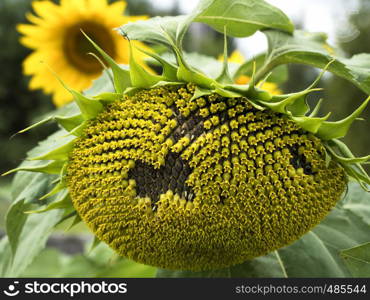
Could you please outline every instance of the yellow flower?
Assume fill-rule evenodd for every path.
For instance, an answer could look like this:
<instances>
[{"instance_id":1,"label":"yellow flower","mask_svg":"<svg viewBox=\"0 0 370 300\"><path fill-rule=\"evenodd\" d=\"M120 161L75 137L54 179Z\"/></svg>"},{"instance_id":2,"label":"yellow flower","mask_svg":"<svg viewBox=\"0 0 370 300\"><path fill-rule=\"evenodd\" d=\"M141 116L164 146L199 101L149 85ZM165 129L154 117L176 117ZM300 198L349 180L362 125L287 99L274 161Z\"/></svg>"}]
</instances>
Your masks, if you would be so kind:
<instances>
[{"instance_id":1,"label":"yellow flower","mask_svg":"<svg viewBox=\"0 0 370 300\"><path fill-rule=\"evenodd\" d=\"M81 29L103 48L107 53L119 63L128 65L129 59L129 43L112 29L123 24L145 18L141 16L123 16L126 4L123 0L108 5L107 0L61 0L59 5L55 4L48 0L43 1L34 1L32 5L36 15L27 14L27 19L33 24L19 24L16 29L23 34L20 40L23 45L34 50L25 60L23 66L25 75L32 75L29 85L31 89L42 89L45 93L53 95L53 101L58 107L72 100L70 93L64 89L48 69L48 65L65 81L67 85L76 90L81 91L89 87L94 79L100 76L103 68L97 59L87 53L97 53L92 46L81 33ZM143 54L138 52L135 56L139 62L143 62Z\"/></svg>"},{"instance_id":2,"label":"yellow flower","mask_svg":"<svg viewBox=\"0 0 370 300\"><path fill-rule=\"evenodd\" d=\"M267 82L266 82L262 84L261 89L265 90L271 93L271 94L278 95L283 93L281 91L275 83ZM244 56L238 51L234 51L230 56L228 61L234 63L238 64L242 64L246 61L245 60ZM250 81L250 77L245 75L243 75L238 78L234 81L238 84L246 84Z\"/></svg>"}]
</instances>

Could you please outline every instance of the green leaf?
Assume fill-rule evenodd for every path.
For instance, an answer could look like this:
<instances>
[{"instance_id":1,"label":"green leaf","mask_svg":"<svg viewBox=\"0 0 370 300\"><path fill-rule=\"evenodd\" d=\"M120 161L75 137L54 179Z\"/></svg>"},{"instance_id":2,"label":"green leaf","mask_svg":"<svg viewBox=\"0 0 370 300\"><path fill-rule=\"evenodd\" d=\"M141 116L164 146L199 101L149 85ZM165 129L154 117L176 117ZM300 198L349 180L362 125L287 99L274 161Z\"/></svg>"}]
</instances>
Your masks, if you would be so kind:
<instances>
[{"instance_id":1,"label":"green leaf","mask_svg":"<svg viewBox=\"0 0 370 300\"><path fill-rule=\"evenodd\" d=\"M323 33L310 33L298 30L294 31L293 36L280 31L274 30L264 30L267 37L269 46L269 51L264 66L260 68L257 77L262 78L273 69L279 65L292 63L309 65L315 67L323 69L335 58L328 68L329 71L338 76L348 80L368 94L370 94L370 54L361 54L355 55L351 58L344 58L337 49L333 49L327 42L327 36Z\"/></svg>"},{"instance_id":2,"label":"green leaf","mask_svg":"<svg viewBox=\"0 0 370 300\"><path fill-rule=\"evenodd\" d=\"M54 210L39 214L29 215L26 221L19 236L18 246L15 254L11 255L10 245L7 239L2 240L5 255L1 256L0 265L0 269L2 272L1 277L18 277L34 259L44 247L47 240L53 228L61 218L62 214L62 210Z\"/></svg>"},{"instance_id":3,"label":"green leaf","mask_svg":"<svg viewBox=\"0 0 370 300\"><path fill-rule=\"evenodd\" d=\"M43 201L39 201L39 198L45 194L50 188L55 178L54 175L40 173L36 174L29 172L19 171L13 179L12 189L13 203L9 209L6 216L6 225L7 237L6 242L9 252L3 262L3 276L17 276L33 259L43 247L52 227L58 222L62 214L59 210L48 214L43 214L38 217L34 215L25 214L25 212L35 207L40 207L46 203ZM54 201L53 197L50 201Z\"/></svg>"},{"instance_id":4,"label":"green leaf","mask_svg":"<svg viewBox=\"0 0 370 300\"><path fill-rule=\"evenodd\" d=\"M4 275L10 267L11 263L11 256L12 258L11 248L7 238L5 235L0 241L0 276L3 277L4 277Z\"/></svg>"},{"instance_id":5,"label":"green leaf","mask_svg":"<svg viewBox=\"0 0 370 300\"><path fill-rule=\"evenodd\" d=\"M313 133L317 133L317 132L322 125L324 121L325 121L329 118L330 114L329 112L325 117L320 118L316 117L317 118L313 117L299 116L301 117L290 116L290 118L296 122L300 127L309 132Z\"/></svg>"},{"instance_id":6,"label":"green leaf","mask_svg":"<svg viewBox=\"0 0 370 300\"><path fill-rule=\"evenodd\" d=\"M59 108L53 112L54 115L60 117L68 117L75 116L81 113L75 101L73 101Z\"/></svg>"},{"instance_id":7,"label":"green leaf","mask_svg":"<svg viewBox=\"0 0 370 300\"><path fill-rule=\"evenodd\" d=\"M298 115L303 115L304 112L307 111L308 107L305 102L305 97L312 92L320 90L321 89L309 89L299 92L295 93L286 95L279 96L275 96L269 101L257 101L260 103L276 112L286 114L290 112L298 110ZM298 103L299 109L293 104ZM294 109L289 110L289 107Z\"/></svg>"},{"instance_id":8,"label":"green leaf","mask_svg":"<svg viewBox=\"0 0 370 300\"><path fill-rule=\"evenodd\" d=\"M323 100L323 98L321 98L317 103L315 107L312 110L309 115L309 117L316 117L320 110Z\"/></svg>"},{"instance_id":9,"label":"green leaf","mask_svg":"<svg viewBox=\"0 0 370 300\"><path fill-rule=\"evenodd\" d=\"M47 116L42 120L18 132L18 133L22 133L42 125L49 121L54 120L58 122L65 130L70 131L75 127L82 123L84 119L83 118L80 110L76 102L74 101L67 104L62 107L47 114Z\"/></svg>"},{"instance_id":10,"label":"green leaf","mask_svg":"<svg viewBox=\"0 0 370 300\"><path fill-rule=\"evenodd\" d=\"M222 70L220 74L216 79L217 82L224 84L231 84L234 82L231 77L229 68L228 57L228 47L227 43L226 26L224 29L224 45L223 62L223 66Z\"/></svg>"},{"instance_id":11,"label":"green leaf","mask_svg":"<svg viewBox=\"0 0 370 300\"><path fill-rule=\"evenodd\" d=\"M83 122L72 130L70 132L68 135L71 136L79 137L80 136L83 134L83 131L88 125L89 124L88 121L85 121ZM72 143L73 145L73 140Z\"/></svg>"},{"instance_id":12,"label":"green leaf","mask_svg":"<svg viewBox=\"0 0 370 300\"><path fill-rule=\"evenodd\" d=\"M204 74L203 73L188 67L183 59L182 59L178 61L179 63L179 67L177 72L177 76L179 80L186 82L191 82L201 87L209 88L210 87L214 87L218 85L216 81L213 79L208 77Z\"/></svg>"},{"instance_id":13,"label":"green leaf","mask_svg":"<svg viewBox=\"0 0 370 300\"><path fill-rule=\"evenodd\" d=\"M154 276L156 268L140 264L139 264L123 258L117 257L112 250L105 245L101 244L93 252L74 255L67 255L55 249L50 248L43 250L40 254L26 270L20 275L23 277L65 277L98 277L111 278L109 277L122 278L132 277L137 278L149 278Z\"/></svg>"},{"instance_id":14,"label":"green leaf","mask_svg":"<svg viewBox=\"0 0 370 300\"><path fill-rule=\"evenodd\" d=\"M13 202L8 211L6 217L6 229L11 249L15 254L20 242L20 237L29 216L24 213L25 211L30 210L33 204L44 205L39 200L43 195L47 193L50 188L55 177L50 175L41 173L35 174L28 172L17 172L12 185L12 192Z\"/></svg>"},{"instance_id":15,"label":"green leaf","mask_svg":"<svg viewBox=\"0 0 370 300\"><path fill-rule=\"evenodd\" d=\"M340 138L344 137L346 135L352 124L359 116L366 107L370 100L369 96L351 115L339 121L333 122L323 122L317 133L317 134L320 138L324 140L328 140Z\"/></svg>"},{"instance_id":16,"label":"green leaf","mask_svg":"<svg viewBox=\"0 0 370 300\"><path fill-rule=\"evenodd\" d=\"M33 124L24 129L21 130L17 132L17 134L24 133L35 128L43 125L47 123L52 120L54 119L52 118L54 117L50 116L46 118L41 120L40 121Z\"/></svg>"},{"instance_id":17,"label":"green leaf","mask_svg":"<svg viewBox=\"0 0 370 300\"><path fill-rule=\"evenodd\" d=\"M73 136L68 136L70 135L66 136L66 140L68 138L71 140L67 143L64 143L64 141L57 141L55 142L63 143L60 147L53 149L48 152L36 157L28 158L31 160L60 160L64 161L67 160L68 155L72 149L74 144L74 141L75 137Z\"/></svg>"},{"instance_id":18,"label":"green leaf","mask_svg":"<svg viewBox=\"0 0 370 300\"><path fill-rule=\"evenodd\" d=\"M16 252L20 239L20 237L28 220L29 216L24 214L24 212L33 208L35 204L40 207L45 204L45 201L39 201L39 199L49 191L53 187L53 183L57 176L43 173L35 173L22 171L18 171L15 176L12 185L12 193L13 203L8 212L6 218L6 229L8 234L9 242L14 253ZM61 140L65 141L64 137L67 132L64 130L60 130L50 136L45 140L39 143L39 145L27 153L27 157L34 156L39 156L53 148ZM32 170L42 170L51 173L59 174L62 168L63 162L41 161L29 161L25 160L17 169ZM52 202L56 198L51 198L48 202Z\"/></svg>"},{"instance_id":19,"label":"green leaf","mask_svg":"<svg viewBox=\"0 0 370 300\"><path fill-rule=\"evenodd\" d=\"M72 149L74 140L77 137L69 135L65 130L60 130L50 136L45 140L39 143L39 146L30 151L28 155L28 160L66 160L69 152Z\"/></svg>"},{"instance_id":20,"label":"green leaf","mask_svg":"<svg viewBox=\"0 0 370 300\"><path fill-rule=\"evenodd\" d=\"M24 129L19 131L17 134L26 132L37 127L41 126L50 121L55 120L64 128L69 131L72 125L77 126L79 121L82 122L83 120L80 110L77 105L75 101L62 107L47 114L43 118L43 119L36 123L31 125Z\"/></svg>"},{"instance_id":21,"label":"green leaf","mask_svg":"<svg viewBox=\"0 0 370 300\"><path fill-rule=\"evenodd\" d=\"M140 48L137 49L149 56L157 62L163 68L162 77L166 80L173 81L177 81L177 75L176 77L177 71L177 66L176 66L159 55L153 52L150 52ZM174 56L172 57L176 60Z\"/></svg>"},{"instance_id":22,"label":"green leaf","mask_svg":"<svg viewBox=\"0 0 370 300\"><path fill-rule=\"evenodd\" d=\"M193 52L189 53L185 52L183 54L185 62L193 69L205 74L209 77L214 79L218 77L222 71L223 65L222 61L220 61L213 57ZM166 53L162 54L162 58L174 64L176 63L176 56L171 53ZM231 69L236 69L235 64L230 64Z\"/></svg>"},{"instance_id":23,"label":"green leaf","mask_svg":"<svg viewBox=\"0 0 370 300\"><path fill-rule=\"evenodd\" d=\"M109 104L115 101L122 99L122 95L118 93L114 93L108 92L107 93L103 93L93 97L98 100L102 103L105 104Z\"/></svg>"},{"instance_id":24,"label":"green leaf","mask_svg":"<svg viewBox=\"0 0 370 300\"><path fill-rule=\"evenodd\" d=\"M352 248L341 251L341 256L351 272L354 277L358 277L369 278L370 276L370 242L369 242L362 245Z\"/></svg>"},{"instance_id":25,"label":"green leaf","mask_svg":"<svg viewBox=\"0 0 370 300\"><path fill-rule=\"evenodd\" d=\"M143 88L148 88L153 86L157 83L166 79L162 76L156 75L157 74L152 74L147 71L140 65L136 62L135 57L134 51L133 51L131 42L129 42L130 52L130 76L132 84L134 87Z\"/></svg>"},{"instance_id":26,"label":"green leaf","mask_svg":"<svg viewBox=\"0 0 370 300\"><path fill-rule=\"evenodd\" d=\"M25 163L24 165L9 171L1 175L5 176L15 172L22 171L35 172L39 172L51 174L59 174L65 162L61 161L44 161L35 163L33 160L26 165Z\"/></svg>"},{"instance_id":27,"label":"green leaf","mask_svg":"<svg viewBox=\"0 0 370 300\"><path fill-rule=\"evenodd\" d=\"M57 209L68 209L73 208L73 205L70 196L69 198L69 193L68 189L65 188L64 190L60 191L59 195L57 196L55 200L54 200L45 207L34 210L26 211L24 212L28 214L33 213L41 213L52 210Z\"/></svg>"},{"instance_id":28,"label":"green leaf","mask_svg":"<svg viewBox=\"0 0 370 300\"><path fill-rule=\"evenodd\" d=\"M103 106L100 102L93 99L91 99L87 97L78 91L71 88L51 69L50 70L63 87L74 97L74 100L78 106L80 110L82 115L86 120L94 118L103 108ZM36 126L39 124L34 124L36 125L31 126L31 128ZM41 123L45 121L42 121L38 123Z\"/></svg>"},{"instance_id":29,"label":"green leaf","mask_svg":"<svg viewBox=\"0 0 370 300\"><path fill-rule=\"evenodd\" d=\"M93 240L89 249L89 253L90 252L96 248L96 247L102 243L96 235L95 237L94 235Z\"/></svg>"},{"instance_id":30,"label":"green leaf","mask_svg":"<svg viewBox=\"0 0 370 300\"><path fill-rule=\"evenodd\" d=\"M282 11L262 0L250 0L246 1L234 0L202 0L193 13L195 17L194 21L205 23L223 34L225 26L226 27L228 35L235 37L247 37L253 35L256 31L271 28L277 29L292 33L294 29L292 22L289 19Z\"/></svg>"},{"instance_id":31,"label":"green leaf","mask_svg":"<svg viewBox=\"0 0 370 300\"><path fill-rule=\"evenodd\" d=\"M91 87L84 91L83 94L87 96L93 97L100 94L108 92L113 92L115 91L114 86L114 81L112 84L112 78L113 73L111 69L109 69L104 71L102 75L97 79L93 81ZM126 82L127 86L131 85ZM122 68L124 68L123 65Z\"/></svg>"},{"instance_id":32,"label":"green leaf","mask_svg":"<svg viewBox=\"0 0 370 300\"><path fill-rule=\"evenodd\" d=\"M31 207L31 203L27 203L23 200L15 202L13 205L11 205L7 213L6 218L6 227L9 243L13 254L15 254L19 243L19 238L22 232L24 224L26 223L28 216L24 212Z\"/></svg>"},{"instance_id":33,"label":"green leaf","mask_svg":"<svg viewBox=\"0 0 370 300\"><path fill-rule=\"evenodd\" d=\"M31 172L19 171L15 176L11 187L12 193L13 202L15 203L23 200L27 203L37 203L40 197L47 193L56 177L55 175L51 175L40 173L35 174Z\"/></svg>"},{"instance_id":34,"label":"green leaf","mask_svg":"<svg viewBox=\"0 0 370 300\"><path fill-rule=\"evenodd\" d=\"M325 142L325 147L327 155L331 157L337 161L343 168L350 179L353 179L359 183L364 190L369 192L370 190L367 185L370 185L370 178L369 176L361 164L366 162L369 158L368 156L362 157L355 157L347 146L341 141L337 139L333 139ZM330 153L330 155L327 154Z\"/></svg>"},{"instance_id":35,"label":"green leaf","mask_svg":"<svg viewBox=\"0 0 370 300\"><path fill-rule=\"evenodd\" d=\"M263 67L266 58L266 54L261 54L247 61L241 65L236 69L235 70L233 75L234 79L235 80L241 76L244 75L250 77L252 76L253 70L253 64L255 61L257 70L258 70ZM288 79L288 69L286 65L281 65L271 70L270 74L267 79L267 82L278 83L276 84L281 84L287 81Z\"/></svg>"},{"instance_id":36,"label":"green leaf","mask_svg":"<svg viewBox=\"0 0 370 300\"><path fill-rule=\"evenodd\" d=\"M193 96L191 99L191 101L197 99L206 95L210 95L214 92L211 90L207 89L203 89L197 86L196 85L195 90Z\"/></svg>"},{"instance_id":37,"label":"green leaf","mask_svg":"<svg viewBox=\"0 0 370 300\"><path fill-rule=\"evenodd\" d=\"M75 101L79 107L82 115L86 120L88 120L96 117L98 113L102 111L104 107L103 106L98 100L91 98L89 98L78 92L73 90L70 90L74 97Z\"/></svg>"},{"instance_id":38,"label":"green leaf","mask_svg":"<svg viewBox=\"0 0 370 300\"><path fill-rule=\"evenodd\" d=\"M370 159L370 155L369 155L362 157L352 157L354 156L348 157L343 157L339 155L329 146L327 146L327 149L334 158L341 163L348 164L363 164L369 161ZM335 143L334 146L336 146ZM332 144L331 142L330 144Z\"/></svg>"},{"instance_id":39,"label":"green leaf","mask_svg":"<svg viewBox=\"0 0 370 300\"><path fill-rule=\"evenodd\" d=\"M30 150L27 154L27 159L43 155L56 147L59 147L70 142L75 137L68 136L68 132L62 129L61 129L52 134L46 139L40 142L39 143L36 147ZM35 163L43 164L46 162L32 162L27 160L23 162L22 161L21 167L30 165L35 166Z\"/></svg>"},{"instance_id":40,"label":"green leaf","mask_svg":"<svg viewBox=\"0 0 370 300\"><path fill-rule=\"evenodd\" d=\"M337 139L334 139L328 142L330 142L330 145L333 145L339 150L340 154L347 158L353 159L357 159L356 158L346 144L341 141ZM364 176L368 176L367 175L366 171L363 168L360 163L355 163L356 166Z\"/></svg>"},{"instance_id":41,"label":"green leaf","mask_svg":"<svg viewBox=\"0 0 370 300\"><path fill-rule=\"evenodd\" d=\"M156 17L146 20L142 20L131 23L126 24L118 28L118 32L130 40L137 40L157 44L161 44L166 46L172 50L172 47L179 44L179 41L183 35L185 30L187 29L187 25L189 17L187 16L180 16L170 17Z\"/></svg>"},{"instance_id":42,"label":"green leaf","mask_svg":"<svg viewBox=\"0 0 370 300\"><path fill-rule=\"evenodd\" d=\"M115 91L118 93L123 93L125 89L131 86L130 76L130 72L120 66L101 48L88 36L83 32L82 32L86 38L94 47L99 53L107 62L112 70L113 74L114 84Z\"/></svg>"},{"instance_id":43,"label":"green leaf","mask_svg":"<svg viewBox=\"0 0 370 300\"><path fill-rule=\"evenodd\" d=\"M361 219L362 221L370 226L370 216L369 193L366 193L364 190L359 188L355 188L356 184L354 183L350 183L350 189L346 197L342 203L342 208L346 210L351 212Z\"/></svg>"},{"instance_id":44,"label":"green leaf","mask_svg":"<svg viewBox=\"0 0 370 300\"><path fill-rule=\"evenodd\" d=\"M43 200L47 198L51 197L59 193L65 189L66 187L66 183L62 180L57 179L60 181L56 184L54 184L54 185L50 191L42 196L39 200Z\"/></svg>"},{"instance_id":45,"label":"green leaf","mask_svg":"<svg viewBox=\"0 0 370 300\"><path fill-rule=\"evenodd\" d=\"M166 270L159 270L156 277L311 277L349 277L352 275L340 256L342 249L348 249L369 241L370 223L370 210L361 210L361 207L369 206L370 195L363 191L359 185L355 183L350 183L347 195L331 212L320 224L297 241L290 245L280 249L265 256L254 259L245 263L220 270L203 272L174 271Z\"/></svg>"},{"instance_id":46,"label":"green leaf","mask_svg":"<svg viewBox=\"0 0 370 300\"><path fill-rule=\"evenodd\" d=\"M56 116L55 119L65 130L70 131L71 131L78 126L84 121L84 119L81 114L77 114L77 115L70 116L64 117L66 116Z\"/></svg>"}]
</instances>

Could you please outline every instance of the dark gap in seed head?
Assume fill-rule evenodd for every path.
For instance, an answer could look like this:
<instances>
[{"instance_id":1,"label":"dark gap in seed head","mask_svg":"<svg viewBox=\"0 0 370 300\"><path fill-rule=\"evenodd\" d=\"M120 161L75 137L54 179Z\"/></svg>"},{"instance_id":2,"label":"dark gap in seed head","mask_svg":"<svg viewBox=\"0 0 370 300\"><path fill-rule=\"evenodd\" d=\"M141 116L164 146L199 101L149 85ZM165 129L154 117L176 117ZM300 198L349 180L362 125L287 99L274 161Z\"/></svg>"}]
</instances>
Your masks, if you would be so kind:
<instances>
[{"instance_id":1,"label":"dark gap in seed head","mask_svg":"<svg viewBox=\"0 0 370 300\"><path fill-rule=\"evenodd\" d=\"M179 154L171 152L167 155L165 164L158 169L156 169L152 166L137 160L135 167L129 171L128 177L135 180L136 184L136 192L138 197L150 197L152 202L152 209L154 212L157 208L156 202L158 202L161 194L163 194L170 190L174 193L184 197L186 201L191 201L192 195L194 194L191 188L186 184L186 180L192 172L192 170L187 162L182 159Z\"/></svg>"},{"instance_id":2,"label":"dark gap in seed head","mask_svg":"<svg viewBox=\"0 0 370 300\"><path fill-rule=\"evenodd\" d=\"M302 168L304 172L304 174L309 175L313 175L316 173L314 172L313 172L311 163L309 162L307 162L306 158L303 154L299 154L298 147L300 146L296 145L295 145L288 147L288 148L293 157L291 158L290 162L295 169Z\"/></svg>"}]
</instances>

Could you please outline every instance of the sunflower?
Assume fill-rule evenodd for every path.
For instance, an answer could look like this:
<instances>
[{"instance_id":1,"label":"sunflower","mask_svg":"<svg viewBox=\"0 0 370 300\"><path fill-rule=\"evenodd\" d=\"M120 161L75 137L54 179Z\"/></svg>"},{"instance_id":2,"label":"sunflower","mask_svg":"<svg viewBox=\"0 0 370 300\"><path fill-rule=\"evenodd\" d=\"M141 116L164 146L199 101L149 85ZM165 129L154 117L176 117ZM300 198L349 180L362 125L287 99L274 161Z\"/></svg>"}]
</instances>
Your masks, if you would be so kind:
<instances>
[{"instance_id":1,"label":"sunflower","mask_svg":"<svg viewBox=\"0 0 370 300\"><path fill-rule=\"evenodd\" d=\"M197 271L217 269L231 266L271 252L297 240L320 222L340 200L349 180L356 179L365 189L370 179L360 164L369 161L370 156L356 158L340 140L370 101L370 96L347 118L333 122L326 121L330 114L324 117L317 116L321 103L311 109L305 98L310 94L319 90L315 87L322 75L307 89L294 93L276 95L255 85L259 78L243 85L236 85L230 76L228 64L224 64L222 73L215 78L193 68L184 54L182 46L183 38L191 22L183 17L158 18L124 25L122 29L129 41L135 40L165 46L177 56L174 63L152 52L147 55L160 62L162 74L151 74L138 65L134 55L130 56L129 69L122 69L92 39L88 39L112 68L115 91L92 95L85 95L66 87L74 95L76 103L74 114L55 115L27 128L32 128L54 119L63 129L50 136L27 162L12 171L28 171L59 174L59 178L52 177L54 187L40 199L49 201L34 214L56 209L65 209L65 215L75 212L75 220L85 222L99 241L105 242L120 255L138 262L168 269Z\"/></svg>"},{"instance_id":2,"label":"sunflower","mask_svg":"<svg viewBox=\"0 0 370 300\"><path fill-rule=\"evenodd\" d=\"M270 92L271 94L278 95L282 93L280 89L278 88L277 84L270 82L266 82L262 84L261 88L265 90ZM245 58L241 53L240 51L235 51L230 55L229 60L229 62L238 64L242 64L245 62ZM250 81L250 77L245 75L241 75L241 76L237 78L235 82L238 84L246 84Z\"/></svg>"},{"instance_id":3,"label":"sunflower","mask_svg":"<svg viewBox=\"0 0 370 300\"><path fill-rule=\"evenodd\" d=\"M36 14L27 13L27 19L33 24L18 24L17 29L23 35L20 40L23 45L34 50L25 60L23 66L25 74L32 76L29 85L30 89L42 89L45 93L53 95L53 102L59 107L72 100L71 95L62 87L58 81L50 72L47 66L51 67L68 85L76 90L81 91L89 87L94 79L100 76L103 68L100 62L92 55L88 53L97 53L83 35L81 29L93 39L111 56L120 64L129 64L129 43L122 37L111 29L130 22L146 18L142 16L123 16L127 4L123 1L118 1L112 4L108 4L107 0L61 0L59 5L47 0L42 1L33 1L32 6ZM136 53L136 59L142 62L142 53Z\"/></svg>"},{"instance_id":4,"label":"sunflower","mask_svg":"<svg viewBox=\"0 0 370 300\"><path fill-rule=\"evenodd\" d=\"M355 178L364 186L370 179L358 162L367 162L370 156L356 159L338 138L342 137L370 101L370 97L347 118L334 122L326 121L329 115L321 118L316 116L320 104L313 109L313 113L306 115L311 110L305 100L307 95L318 90L314 87L295 93L276 96L251 84L235 86L230 77L223 81L229 72L226 64L222 76L215 79L192 68L170 35L165 35L168 22L163 27L163 35L154 36L158 44L165 44L177 54L175 64L154 53L148 54L162 65L162 74L150 74L137 64L135 56L131 56L129 69L122 69L91 40L112 68L115 92L105 92L89 97L72 90L77 105L73 115L53 117L64 129L51 136L41 154L28 160L40 161L39 165L22 166L10 172L21 170L59 174L54 187L42 199L56 197L35 213L63 207L68 213L75 211L78 216L76 220L85 222L99 241L105 242L120 255L138 262L168 269L199 271L228 267L268 253L292 243L318 224L340 200L350 177ZM131 40L146 27L153 28L149 20L123 26L123 30ZM153 34L139 37L147 42L153 42ZM30 127L45 123L49 118Z\"/></svg>"}]
</instances>

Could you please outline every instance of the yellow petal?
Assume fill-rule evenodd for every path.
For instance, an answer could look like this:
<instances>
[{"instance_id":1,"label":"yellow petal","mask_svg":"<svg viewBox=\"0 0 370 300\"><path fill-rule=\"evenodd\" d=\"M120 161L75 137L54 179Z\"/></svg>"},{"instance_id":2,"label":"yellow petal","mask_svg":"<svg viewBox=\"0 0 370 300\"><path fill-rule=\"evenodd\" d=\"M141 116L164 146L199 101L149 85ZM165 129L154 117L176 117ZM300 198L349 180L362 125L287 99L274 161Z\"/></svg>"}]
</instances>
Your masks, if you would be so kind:
<instances>
[{"instance_id":1,"label":"yellow petal","mask_svg":"<svg viewBox=\"0 0 370 300\"><path fill-rule=\"evenodd\" d=\"M31 13L26 13L26 18L28 21L37 25L41 25L41 26L45 24L45 20L36 16Z\"/></svg>"},{"instance_id":2,"label":"yellow petal","mask_svg":"<svg viewBox=\"0 0 370 300\"><path fill-rule=\"evenodd\" d=\"M64 88L62 87L55 90L53 96L53 103L58 107L65 105L67 103L72 101L73 100L73 96Z\"/></svg>"},{"instance_id":3,"label":"yellow petal","mask_svg":"<svg viewBox=\"0 0 370 300\"><path fill-rule=\"evenodd\" d=\"M85 3L88 8L89 9L93 10L94 9L98 10L105 9L107 8L108 4L106 0L86 0Z\"/></svg>"},{"instance_id":4,"label":"yellow petal","mask_svg":"<svg viewBox=\"0 0 370 300\"><path fill-rule=\"evenodd\" d=\"M282 91L279 89L277 84L269 82L265 82L261 87L261 89L265 90L271 93L272 94L277 95L282 94Z\"/></svg>"},{"instance_id":5,"label":"yellow petal","mask_svg":"<svg viewBox=\"0 0 370 300\"><path fill-rule=\"evenodd\" d=\"M228 61L233 63L242 64L245 62L245 59L241 52L237 50L235 50L230 56Z\"/></svg>"},{"instance_id":6,"label":"yellow petal","mask_svg":"<svg viewBox=\"0 0 370 300\"><path fill-rule=\"evenodd\" d=\"M108 8L111 14L123 14L127 6L127 3L123 1L119 1L112 3Z\"/></svg>"},{"instance_id":7,"label":"yellow petal","mask_svg":"<svg viewBox=\"0 0 370 300\"><path fill-rule=\"evenodd\" d=\"M37 37L43 30L40 26L24 24L18 24L17 27L16 27L19 32L25 35L32 35Z\"/></svg>"},{"instance_id":8,"label":"yellow petal","mask_svg":"<svg viewBox=\"0 0 370 300\"><path fill-rule=\"evenodd\" d=\"M23 70L26 75L31 75L39 71L41 71L39 70L45 66L42 65L43 59L41 53L36 51L31 54L24 60L23 65Z\"/></svg>"},{"instance_id":9,"label":"yellow petal","mask_svg":"<svg viewBox=\"0 0 370 300\"><path fill-rule=\"evenodd\" d=\"M49 1L33 1L32 4L33 10L42 18L50 21L51 20L61 17L60 12L59 6Z\"/></svg>"},{"instance_id":10,"label":"yellow petal","mask_svg":"<svg viewBox=\"0 0 370 300\"><path fill-rule=\"evenodd\" d=\"M250 81L250 77L245 75L241 75L240 77L235 80L236 83L242 85L246 84Z\"/></svg>"}]
</instances>

